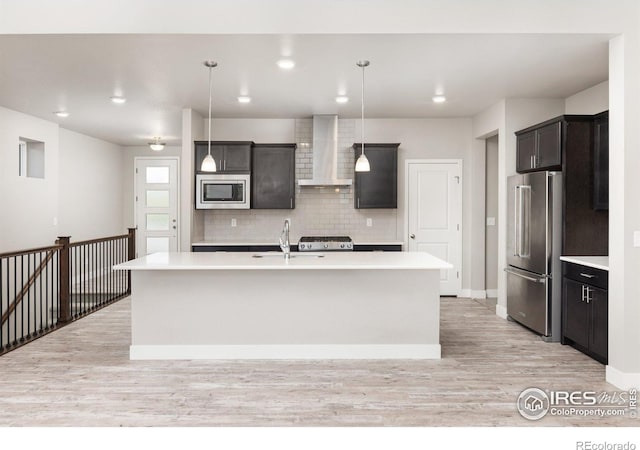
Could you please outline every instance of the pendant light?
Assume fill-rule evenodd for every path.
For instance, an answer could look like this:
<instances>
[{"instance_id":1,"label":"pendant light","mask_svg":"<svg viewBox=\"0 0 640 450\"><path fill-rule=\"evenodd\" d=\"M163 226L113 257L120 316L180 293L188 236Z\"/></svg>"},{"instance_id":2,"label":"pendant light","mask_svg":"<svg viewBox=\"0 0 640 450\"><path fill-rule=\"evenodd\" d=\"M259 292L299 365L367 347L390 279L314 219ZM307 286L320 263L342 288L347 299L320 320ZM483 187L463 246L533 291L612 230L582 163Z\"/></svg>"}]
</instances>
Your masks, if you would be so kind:
<instances>
[{"instance_id":1,"label":"pendant light","mask_svg":"<svg viewBox=\"0 0 640 450\"><path fill-rule=\"evenodd\" d=\"M358 158L355 165L355 172L370 172L370 164L365 154L364 133L364 74L365 68L371 63L367 60L362 60L357 62L357 66L362 67L362 81L361 104L361 111L362 115L361 130L362 135L361 142L361 154Z\"/></svg>"},{"instance_id":2,"label":"pendant light","mask_svg":"<svg viewBox=\"0 0 640 450\"><path fill-rule=\"evenodd\" d=\"M209 96L208 119L208 153L202 162L201 167L201 171L206 172L216 172L217 170L216 164L214 159L211 154L211 117L212 95L212 69L218 65L215 61L206 61L202 64L209 68Z\"/></svg>"}]
</instances>

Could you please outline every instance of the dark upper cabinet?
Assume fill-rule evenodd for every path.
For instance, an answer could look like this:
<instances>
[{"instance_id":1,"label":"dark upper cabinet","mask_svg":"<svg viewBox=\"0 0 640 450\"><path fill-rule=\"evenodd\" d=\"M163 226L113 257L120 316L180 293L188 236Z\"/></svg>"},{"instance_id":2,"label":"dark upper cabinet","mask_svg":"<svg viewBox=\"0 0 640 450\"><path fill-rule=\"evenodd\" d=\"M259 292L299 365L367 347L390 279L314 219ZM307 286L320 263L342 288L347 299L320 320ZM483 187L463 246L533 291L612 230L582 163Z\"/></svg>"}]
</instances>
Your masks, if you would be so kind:
<instances>
[{"instance_id":1,"label":"dark upper cabinet","mask_svg":"<svg viewBox=\"0 0 640 450\"><path fill-rule=\"evenodd\" d=\"M397 208L397 171L399 143L387 144L372 143L374 144L365 143L365 153L370 163L371 172L354 172L354 205L356 209L371 208ZM356 161L362 152L361 144L355 143L353 145Z\"/></svg>"},{"instance_id":2,"label":"dark upper cabinet","mask_svg":"<svg viewBox=\"0 0 640 450\"><path fill-rule=\"evenodd\" d=\"M599 361L606 364L608 359L608 275L606 271L577 264L563 262L562 325L562 343L571 344L579 350Z\"/></svg>"},{"instance_id":3,"label":"dark upper cabinet","mask_svg":"<svg viewBox=\"0 0 640 450\"><path fill-rule=\"evenodd\" d=\"M295 144L255 144L252 149L253 168L252 177L251 208L258 209L295 209Z\"/></svg>"},{"instance_id":4,"label":"dark upper cabinet","mask_svg":"<svg viewBox=\"0 0 640 450\"><path fill-rule=\"evenodd\" d=\"M561 167L562 143L562 135L563 121L560 119L556 119L550 123L546 123L542 125L527 129L516 133L517 139L517 155L516 170L520 173L543 170L559 170Z\"/></svg>"},{"instance_id":5,"label":"dark upper cabinet","mask_svg":"<svg viewBox=\"0 0 640 450\"><path fill-rule=\"evenodd\" d=\"M594 137L593 168L593 210L608 210L609 200L609 126L608 111L599 114L594 117L593 133Z\"/></svg>"},{"instance_id":6,"label":"dark upper cabinet","mask_svg":"<svg viewBox=\"0 0 640 450\"><path fill-rule=\"evenodd\" d=\"M211 141L211 153L216 162L217 168L217 173L251 173L251 150L253 142L247 141ZM208 152L208 141L195 141L195 173L200 172L201 165Z\"/></svg>"}]
</instances>

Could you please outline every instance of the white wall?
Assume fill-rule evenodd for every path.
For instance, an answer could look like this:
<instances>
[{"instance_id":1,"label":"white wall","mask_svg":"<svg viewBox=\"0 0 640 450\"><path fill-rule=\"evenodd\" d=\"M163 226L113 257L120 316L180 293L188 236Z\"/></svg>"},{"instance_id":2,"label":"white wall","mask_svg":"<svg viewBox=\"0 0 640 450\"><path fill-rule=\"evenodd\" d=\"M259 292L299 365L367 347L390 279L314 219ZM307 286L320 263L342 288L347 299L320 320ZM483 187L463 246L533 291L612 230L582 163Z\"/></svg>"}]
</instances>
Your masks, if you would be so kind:
<instances>
[{"instance_id":1,"label":"white wall","mask_svg":"<svg viewBox=\"0 0 640 450\"><path fill-rule=\"evenodd\" d=\"M204 139L204 121L198 113L188 108L182 109L182 139L180 169L180 236L179 247L180 251L190 251L191 247L191 243L195 240L201 240L204 233L204 216L195 211L194 190L194 180L195 176L194 165L194 146L193 141Z\"/></svg>"},{"instance_id":2,"label":"white wall","mask_svg":"<svg viewBox=\"0 0 640 450\"><path fill-rule=\"evenodd\" d=\"M486 165L485 196L486 200L485 205L485 217L492 217L497 219L498 215L498 135L486 139ZM498 228L497 223L493 226L486 225L485 244L485 286L487 291L497 291L498 285Z\"/></svg>"},{"instance_id":3,"label":"white wall","mask_svg":"<svg viewBox=\"0 0 640 450\"><path fill-rule=\"evenodd\" d=\"M60 128L59 141L59 234L71 237L72 241L84 240L116 235L125 234L127 229L123 226L122 198L123 182L122 162L123 158L122 148L118 145Z\"/></svg>"},{"instance_id":4,"label":"white wall","mask_svg":"<svg viewBox=\"0 0 640 450\"><path fill-rule=\"evenodd\" d=\"M605 111L609 109L609 83L607 80L592 87L577 93L565 99L565 114L584 114L593 115Z\"/></svg>"},{"instance_id":5,"label":"white wall","mask_svg":"<svg viewBox=\"0 0 640 450\"><path fill-rule=\"evenodd\" d=\"M1 107L0 108L0 252L11 251L43 246L53 245L58 235L58 194L59 128L57 124ZM22 177L18 176L18 137L22 137L44 142L45 179Z\"/></svg>"}]
</instances>

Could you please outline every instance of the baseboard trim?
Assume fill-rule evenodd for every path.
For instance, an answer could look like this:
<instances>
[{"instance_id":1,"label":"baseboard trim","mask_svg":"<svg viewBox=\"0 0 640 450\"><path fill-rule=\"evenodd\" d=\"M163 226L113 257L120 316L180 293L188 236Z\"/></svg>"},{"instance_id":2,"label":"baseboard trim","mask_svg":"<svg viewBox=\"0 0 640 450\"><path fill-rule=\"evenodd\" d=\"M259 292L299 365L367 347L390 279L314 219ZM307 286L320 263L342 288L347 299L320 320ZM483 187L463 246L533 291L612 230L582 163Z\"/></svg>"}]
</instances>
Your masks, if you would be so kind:
<instances>
[{"instance_id":1,"label":"baseboard trim","mask_svg":"<svg viewBox=\"0 0 640 450\"><path fill-rule=\"evenodd\" d=\"M471 298L471 290L469 289L461 289L458 294L457 297L462 298Z\"/></svg>"},{"instance_id":2,"label":"baseboard trim","mask_svg":"<svg viewBox=\"0 0 640 450\"><path fill-rule=\"evenodd\" d=\"M471 298L476 299L485 299L487 298L487 294L485 290L471 290Z\"/></svg>"},{"instance_id":3,"label":"baseboard trim","mask_svg":"<svg viewBox=\"0 0 640 450\"><path fill-rule=\"evenodd\" d=\"M359 345L340 345L335 345L130 345L130 360L175 360L232 359L253 360L257 359L278 360L298 359L303 360L332 359L441 359L441 346L437 344Z\"/></svg>"},{"instance_id":4,"label":"baseboard trim","mask_svg":"<svg viewBox=\"0 0 640 450\"><path fill-rule=\"evenodd\" d=\"M504 319L507 319L507 309L505 306L498 304L496 306L496 315Z\"/></svg>"},{"instance_id":5,"label":"baseboard trim","mask_svg":"<svg viewBox=\"0 0 640 450\"><path fill-rule=\"evenodd\" d=\"M487 298L497 298L498 294L498 290L496 289L488 289L487 288L486 293Z\"/></svg>"},{"instance_id":6,"label":"baseboard trim","mask_svg":"<svg viewBox=\"0 0 640 450\"><path fill-rule=\"evenodd\" d=\"M620 389L628 390L634 388L640 388L640 373L633 373L623 372L607 364L606 369L606 381Z\"/></svg>"}]
</instances>

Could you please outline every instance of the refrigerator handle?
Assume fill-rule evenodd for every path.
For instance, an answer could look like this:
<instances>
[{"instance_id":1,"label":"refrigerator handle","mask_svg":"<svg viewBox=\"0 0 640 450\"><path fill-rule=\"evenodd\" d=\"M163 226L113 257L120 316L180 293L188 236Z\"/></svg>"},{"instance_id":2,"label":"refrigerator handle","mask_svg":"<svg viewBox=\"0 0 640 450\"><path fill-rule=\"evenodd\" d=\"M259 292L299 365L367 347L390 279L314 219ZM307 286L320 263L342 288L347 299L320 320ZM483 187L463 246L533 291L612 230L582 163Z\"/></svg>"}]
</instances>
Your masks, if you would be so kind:
<instances>
[{"instance_id":1,"label":"refrigerator handle","mask_svg":"<svg viewBox=\"0 0 640 450\"><path fill-rule=\"evenodd\" d=\"M520 242L518 250L518 257L530 257L530 227L531 213L530 209L531 201L531 186L527 185L524 185L519 188L520 194L520 212L519 210L520 218Z\"/></svg>"},{"instance_id":2,"label":"refrigerator handle","mask_svg":"<svg viewBox=\"0 0 640 450\"><path fill-rule=\"evenodd\" d=\"M546 282L544 277L540 278L536 278L529 276L523 274L507 268L505 268L504 271L509 274L514 275L527 280L529 281L542 283Z\"/></svg>"},{"instance_id":3,"label":"refrigerator handle","mask_svg":"<svg viewBox=\"0 0 640 450\"><path fill-rule=\"evenodd\" d=\"M520 186L515 186L514 191L514 236L514 256L519 258L519 244L521 240L520 237L520 225L519 221L520 217L520 202L519 204L520 196Z\"/></svg>"}]
</instances>

